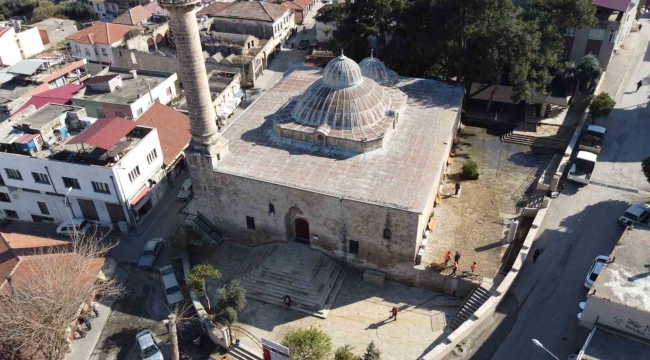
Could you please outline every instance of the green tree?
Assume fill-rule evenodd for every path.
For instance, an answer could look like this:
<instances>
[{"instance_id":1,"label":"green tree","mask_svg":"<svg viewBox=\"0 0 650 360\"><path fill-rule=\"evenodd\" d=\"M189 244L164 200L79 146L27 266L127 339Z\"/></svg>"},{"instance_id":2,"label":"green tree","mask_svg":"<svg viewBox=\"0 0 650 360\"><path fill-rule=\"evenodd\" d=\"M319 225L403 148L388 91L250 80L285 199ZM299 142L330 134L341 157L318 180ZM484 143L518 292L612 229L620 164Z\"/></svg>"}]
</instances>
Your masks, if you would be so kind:
<instances>
[{"instance_id":1,"label":"green tree","mask_svg":"<svg viewBox=\"0 0 650 360\"><path fill-rule=\"evenodd\" d=\"M72 0L60 2L57 6L60 13L65 15L69 18L75 20L83 21L92 19L94 15L94 11L91 5L84 1L80 0L78 1Z\"/></svg>"},{"instance_id":2,"label":"green tree","mask_svg":"<svg viewBox=\"0 0 650 360\"><path fill-rule=\"evenodd\" d=\"M374 341L370 341L372 342L367 346L366 351L363 356L363 360L380 360L381 351L375 346Z\"/></svg>"},{"instance_id":3,"label":"green tree","mask_svg":"<svg viewBox=\"0 0 650 360\"><path fill-rule=\"evenodd\" d=\"M292 360L323 360L327 359L331 356L332 348L332 343L330 337L321 330L314 327L311 327L307 329L289 330L285 335L281 344L290 349Z\"/></svg>"},{"instance_id":4,"label":"green tree","mask_svg":"<svg viewBox=\"0 0 650 360\"><path fill-rule=\"evenodd\" d=\"M649 156L645 158L642 163L642 170L649 183L650 181L650 156Z\"/></svg>"},{"instance_id":5,"label":"green tree","mask_svg":"<svg viewBox=\"0 0 650 360\"><path fill-rule=\"evenodd\" d=\"M30 16L33 10L39 6L39 0L0 0L0 12L6 20L12 17L24 17L26 18Z\"/></svg>"},{"instance_id":6,"label":"green tree","mask_svg":"<svg viewBox=\"0 0 650 360\"><path fill-rule=\"evenodd\" d=\"M34 23L56 16L58 14L58 10L57 6L53 3L49 1L42 1L39 6L33 10L31 19L29 20Z\"/></svg>"},{"instance_id":7,"label":"green tree","mask_svg":"<svg viewBox=\"0 0 650 360\"><path fill-rule=\"evenodd\" d=\"M131 39L136 37L142 34L142 30L139 28L133 28L126 33L126 39Z\"/></svg>"},{"instance_id":8,"label":"green tree","mask_svg":"<svg viewBox=\"0 0 650 360\"><path fill-rule=\"evenodd\" d=\"M233 280L224 287L220 288L217 292L217 303L213 312L213 321L219 324L228 326L229 327L237 321L239 311L240 311L246 306L246 291L240 284L238 280Z\"/></svg>"},{"instance_id":9,"label":"green tree","mask_svg":"<svg viewBox=\"0 0 650 360\"><path fill-rule=\"evenodd\" d=\"M361 360L359 356L355 355L352 351L354 348L353 346L346 344L342 346L338 348L337 348L334 354L334 360Z\"/></svg>"},{"instance_id":10,"label":"green tree","mask_svg":"<svg viewBox=\"0 0 650 360\"><path fill-rule=\"evenodd\" d=\"M464 178L471 179L478 177L478 167L477 163L470 159L465 162L462 166L461 172Z\"/></svg>"},{"instance_id":11,"label":"green tree","mask_svg":"<svg viewBox=\"0 0 650 360\"><path fill-rule=\"evenodd\" d=\"M207 293L206 284L206 280L212 278L220 278L221 276L220 271L209 264L201 264L193 267L188 274L187 278L190 289L204 295L206 299L208 307L208 310L210 310L210 304L209 297Z\"/></svg>"},{"instance_id":12,"label":"green tree","mask_svg":"<svg viewBox=\"0 0 650 360\"><path fill-rule=\"evenodd\" d=\"M594 119L602 117L607 117L611 112L614 108L616 104L614 100L606 93L600 93L598 96L592 97L589 103L589 109L590 113Z\"/></svg>"},{"instance_id":13,"label":"green tree","mask_svg":"<svg viewBox=\"0 0 650 360\"><path fill-rule=\"evenodd\" d=\"M579 86L581 91L593 91L596 87L599 79L602 73L598 60L596 56L592 54L587 54L581 61L578 65L577 70L577 86Z\"/></svg>"}]
</instances>

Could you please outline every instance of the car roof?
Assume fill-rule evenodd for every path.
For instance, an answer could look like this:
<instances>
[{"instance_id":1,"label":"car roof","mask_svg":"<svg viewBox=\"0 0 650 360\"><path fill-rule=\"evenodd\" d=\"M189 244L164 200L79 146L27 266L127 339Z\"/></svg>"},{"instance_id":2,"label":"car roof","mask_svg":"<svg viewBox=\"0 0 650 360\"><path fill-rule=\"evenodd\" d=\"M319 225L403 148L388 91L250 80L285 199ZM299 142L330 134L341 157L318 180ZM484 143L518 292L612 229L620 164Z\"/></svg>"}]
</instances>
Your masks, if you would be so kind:
<instances>
[{"instance_id":1,"label":"car roof","mask_svg":"<svg viewBox=\"0 0 650 360\"><path fill-rule=\"evenodd\" d=\"M587 131L597 132L600 133L604 134L606 131L607 130L603 127L595 125L589 125L587 129Z\"/></svg>"},{"instance_id":2,"label":"car roof","mask_svg":"<svg viewBox=\"0 0 650 360\"><path fill-rule=\"evenodd\" d=\"M147 329L140 332L136 335L137 341L141 349L145 349L150 346L155 345L151 331Z\"/></svg>"},{"instance_id":3,"label":"car roof","mask_svg":"<svg viewBox=\"0 0 650 360\"><path fill-rule=\"evenodd\" d=\"M156 245L160 242L161 239L159 238L154 238L148 241L147 242L144 247L143 250L149 250L153 251L154 250Z\"/></svg>"},{"instance_id":4,"label":"car roof","mask_svg":"<svg viewBox=\"0 0 650 360\"><path fill-rule=\"evenodd\" d=\"M627 212L638 216L644 213L648 207L647 204L643 203L637 203L628 208L626 212Z\"/></svg>"},{"instance_id":5,"label":"car roof","mask_svg":"<svg viewBox=\"0 0 650 360\"><path fill-rule=\"evenodd\" d=\"M192 182L191 178L189 178L185 180L182 185L183 187L192 185Z\"/></svg>"},{"instance_id":6,"label":"car roof","mask_svg":"<svg viewBox=\"0 0 650 360\"><path fill-rule=\"evenodd\" d=\"M579 151L577 155L577 158L583 160L593 162L595 163L597 159L597 155L586 151Z\"/></svg>"},{"instance_id":7,"label":"car roof","mask_svg":"<svg viewBox=\"0 0 650 360\"><path fill-rule=\"evenodd\" d=\"M65 226L73 224L78 225L82 223L85 219L81 219L75 218L76 219L68 220L67 220L60 224L60 226Z\"/></svg>"}]
</instances>

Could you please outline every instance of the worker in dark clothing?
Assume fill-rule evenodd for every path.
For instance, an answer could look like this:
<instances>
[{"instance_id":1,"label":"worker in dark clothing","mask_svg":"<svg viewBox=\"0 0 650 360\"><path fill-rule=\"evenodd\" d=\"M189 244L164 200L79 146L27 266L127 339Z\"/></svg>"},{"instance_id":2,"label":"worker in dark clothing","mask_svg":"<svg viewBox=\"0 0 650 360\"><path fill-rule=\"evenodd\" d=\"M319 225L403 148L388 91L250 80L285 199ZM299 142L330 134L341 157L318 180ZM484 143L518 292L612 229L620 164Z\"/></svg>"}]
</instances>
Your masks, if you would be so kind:
<instances>
[{"instance_id":1,"label":"worker in dark clothing","mask_svg":"<svg viewBox=\"0 0 650 360\"><path fill-rule=\"evenodd\" d=\"M537 259L541 253L540 249L536 249L534 252L533 257L533 261L534 263L538 260Z\"/></svg>"},{"instance_id":2,"label":"worker in dark clothing","mask_svg":"<svg viewBox=\"0 0 650 360\"><path fill-rule=\"evenodd\" d=\"M642 86L643 84L641 80L637 83L637 88L635 92L639 92L638 91Z\"/></svg>"},{"instance_id":3,"label":"worker in dark clothing","mask_svg":"<svg viewBox=\"0 0 650 360\"><path fill-rule=\"evenodd\" d=\"M461 258L461 255L457 250L454 257L454 261L457 263L458 263L460 258Z\"/></svg>"}]
</instances>

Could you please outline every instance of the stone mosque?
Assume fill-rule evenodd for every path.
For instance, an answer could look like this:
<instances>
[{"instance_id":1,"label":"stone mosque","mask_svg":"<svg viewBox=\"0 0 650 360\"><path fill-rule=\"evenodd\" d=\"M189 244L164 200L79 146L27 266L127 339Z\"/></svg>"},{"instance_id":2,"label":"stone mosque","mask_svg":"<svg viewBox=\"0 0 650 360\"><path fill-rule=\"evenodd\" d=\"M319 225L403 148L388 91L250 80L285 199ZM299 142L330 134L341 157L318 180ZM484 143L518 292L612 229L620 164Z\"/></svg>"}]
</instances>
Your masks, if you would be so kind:
<instances>
[{"instance_id":1,"label":"stone mosque","mask_svg":"<svg viewBox=\"0 0 650 360\"><path fill-rule=\"evenodd\" d=\"M282 263L293 267L289 272L295 281L316 282L314 293L319 292L323 282L317 277L326 261L345 264L360 270L369 269L381 272L389 279L416 286L425 286L422 271L414 268L415 258L421 244L446 166L453 140L459 124L463 93L463 87L432 80L399 77L373 55L358 64L342 54L328 63L324 70L311 67L294 67L275 85L248 107L240 117L219 132L216 127L193 10L199 0L159 0L160 4L170 10L172 29L177 40L180 76L185 88L189 109L193 139L186 153L199 213L220 230L227 240L260 248L268 258L274 252L285 257ZM253 298L281 300L283 294L255 294L254 289L248 289ZM241 271L254 271L262 260L249 258L250 267ZM334 298L326 294L314 307L322 307ZM341 285L328 284L329 289Z\"/></svg>"}]
</instances>

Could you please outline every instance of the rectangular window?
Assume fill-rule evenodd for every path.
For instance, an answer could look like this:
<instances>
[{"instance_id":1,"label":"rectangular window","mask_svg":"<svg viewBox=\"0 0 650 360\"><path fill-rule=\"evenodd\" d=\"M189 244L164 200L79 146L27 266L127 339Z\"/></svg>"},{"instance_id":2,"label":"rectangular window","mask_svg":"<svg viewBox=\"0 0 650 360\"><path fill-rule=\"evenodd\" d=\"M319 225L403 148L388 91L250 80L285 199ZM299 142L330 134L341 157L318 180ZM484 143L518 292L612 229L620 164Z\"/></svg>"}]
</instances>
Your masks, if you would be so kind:
<instances>
[{"instance_id":1,"label":"rectangular window","mask_svg":"<svg viewBox=\"0 0 650 360\"><path fill-rule=\"evenodd\" d=\"M117 112L116 110L115 114L118 118L119 117L123 118L124 116L123 112Z\"/></svg>"},{"instance_id":2,"label":"rectangular window","mask_svg":"<svg viewBox=\"0 0 650 360\"><path fill-rule=\"evenodd\" d=\"M140 176L140 173L139 166L136 166L128 175L130 182L132 182Z\"/></svg>"},{"instance_id":3,"label":"rectangular window","mask_svg":"<svg viewBox=\"0 0 650 360\"><path fill-rule=\"evenodd\" d=\"M81 50L79 46L77 45L76 44L76 49L78 54L81 55Z\"/></svg>"},{"instance_id":4,"label":"rectangular window","mask_svg":"<svg viewBox=\"0 0 650 360\"><path fill-rule=\"evenodd\" d=\"M358 241L353 240L349 240L349 253L352 254L358 254L359 252L359 245Z\"/></svg>"},{"instance_id":5,"label":"rectangular window","mask_svg":"<svg viewBox=\"0 0 650 360\"><path fill-rule=\"evenodd\" d=\"M171 87L168 87L166 90L167 95L171 96L172 95L172 91Z\"/></svg>"},{"instance_id":6,"label":"rectangular window","mask_svg":"<svg viewBox=\"0 0 650 360\"><path fill-rule=\"evenodd\" d=\"M31 216L33 221L36 222L54 222L54 219L50 217L38 215L34 215L32 214Z\"/></svg>"},{"instance_id":7,"label":"rectangular window","mask_svg":"<svg viewBox=\"0 0 650 360\"><path fill-rule=\"evenodd\" d=\"M142 109L138 109L137 111L137 115L139 116L142 115L143 111Z\"/></svg>"},{"instance_id":8,"label":"rectangular window","mask_svg":"<svg viewBox=\"0 0 650 360\"><path fill-rule=\"evenodd\" d=\"M85 48L85 50L84 48L86 56L90 56L91 54L89 49Z\"/></svg>"},{"instance_id":9,"label":"rectangular window","mask_svg":"<svg viewBox=\"0 0 650 360\"><path fill-rule=\"evenodd\" d=\"M37 202L39 208L42 214L48 215L50 214L48 209L46 203L42 202Z\"/></svg>"},{"instance_id":10,"label":"rectangular window","mask_svg":"<svg viewBox=\"0 0 650 360\"><path fill-rule=\"evenodd\" d=\"M21 188L22 191L32 193L40 194L41 192L37 190L34 190L25 188Z\"/></svg>"},{"instance_id":11,"label":"rectangular window","mask_svg":"<svg viewBox=\"0 0 650 360\"><path fill-rule=\"evenodd\" d=\"M105 48L102 48L101 51L103 56L108 56L108 55Z\"/></svg>"},{"instance_id":12,"label":"rectangular window","mask_svg":"<svg viewBox=\"0 0 650 360\"><path fill-rule=\"evenodd\" d=\"M609 36L608 41L611 42L616 42L617 34L617 30L611 30Z\"/></svg>"},{"instance_id":13,"label":"rectangular window","mask_svg":"<svg viewBox=\"0 0 650 360\"><path fill-rule=\"evenodd\" d=\"M147 156L147 160L148 164L150 164L158 157L156 149L153 149Z\"/></svg>"},{"instance_id":14,"label":"rectangular window","mask_svg":"<svg viewBox=\"0 0 650 360\"><path fill-rule=\"evenodd\" d=\"M20 171L13 169L8 169L7 167L6 172L8 178L16 180L23 180L22 176L20 172Z\"/></svg>"},{"instance_id":15,"label":"rectangular window","mask_svg":"<svg viewBox=\"0 0 650 360\"><path fill-rule=\"evenodd\" d=\"M386 240L390 240L391 238L391 230L389 229L384 229L383 234L383 238Z\"/></svg>"},{"instance_id":16,"label":"rectangular window","mask_svg":"<svg viewBox=\"0 0 650 360\"><path fill-rule=\"evenodd\" d=\"M63 194L59 194L51 192L46 192L47 195L59 197L65 197L65 195Z\"/></svg>"},{"instance_id":17,"label":"rectangular window","mask_svg":"<svg viewBox=\"0 0 650 360\"><path fill-rule=\"evenodd\" d=\"M5 186L5 184L4 180L0 174L0 186Z\"/></svg>"},{"instance_id":18,"label":"rectangular window","mask_svg":"<svg viewBox=\"0 0 650 360\"><path fill-rule=\"evenodd\" d=\"M74 178L62 177L63 182L66 189L71 188L76 189L80 189L80 185L77 179Z\"/></svg>"},{"instance_id":19,"label":"rectangular window","mask_svg":"<svg viewBox=\"0 0 650 360\"><path fill-rule=\"evenodd\" d=\"M17 219L18 217L18 215L16 211L10 210L4 210L6 217L9 218Z\"/></svg>"},{"instance_id":20,"label":"rectangular window","mask_svg":"<svg viewBox=\"0 0 650 360\"><path fill-rule=\"evenodd\" d=\"M44 184L51 184L47 175L42 173L38 173L32 172L33 177L35 182L37 183Z\"/></svg>"},{"instance_id":21,"label":"rectangular window","mask_svg":"<svg viewBox=\"0 0 650 360\"><path fill-rule=\"evenodd\" d=\"M96 48L93 48L96 56L100 55L99 54Z\"/></svg>"},{"instance_id":22,"label":"rectangular window","mask_svg":"<svg viewBox=\"0 0 650 360\"><path fill-rule=\"evenodd\" d=\"M589 35L589 39L592 40L598 40L602 41L604 38L605 34L605 30L601 29L591 29Z\"/></svg>"},{"instance_id":23,"label":"rectangular window","mask_svg":"<svg viewBox=\"0 0 650 360\"><path fill-rule=\"evenodd\" d=\"M105 114L103 110L104 109L98 109L96 110L98 118L105 118Z\"/></svg>"},{"instance_id":24,"label":"rectangular window","mask_svg":"<svg viewBox=\"0 0 650 360\"><path fill-rule=\"evenodd\" d=\"M0 192L0 201L2 202L6 202L10 203L11 201L9 195L6 193L4 193Z\"/></svg>"},{"instance_id":25,"label":"rectangular window","mask_svg":"<svg viewBox=\"0 0 650 360\"><path fill-rule=\"evenodd\" d=\"M102 193L110 194L110 190L108 184L100 182L96 182L92 181L91 184L92 182L93 189L95 192Z\"/></svg>"},{"instance_id":26,"label":"rectangular window","mask_svg":"<svg viewBox=\"0 0 650 360\"><path fill-rule=\"evenodd\" d=\"M570 36L574 37L576 32L576 28L572 27L567 27L565 31L564 35L569 36Z\"/></svg>"},{"instance_id":27,"label":"rectangular window","mask_svg":"<svg viewBox=\"0 0 650 360\"><path fill-rule=\"evenodd\" d=\"M249 229L255 229L255 224L254 217L246 216L246 221L248 230Z\"/></svg>"}]
</instances>

